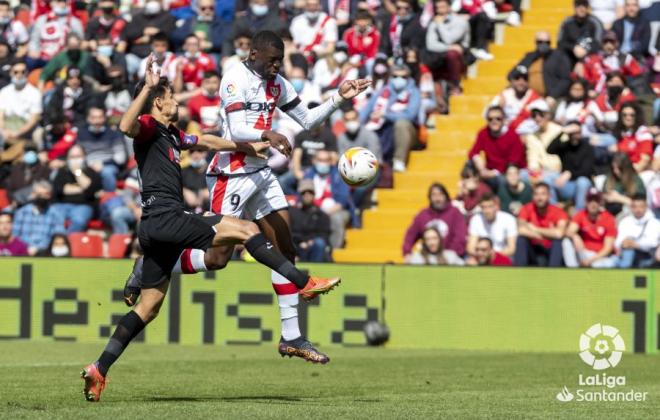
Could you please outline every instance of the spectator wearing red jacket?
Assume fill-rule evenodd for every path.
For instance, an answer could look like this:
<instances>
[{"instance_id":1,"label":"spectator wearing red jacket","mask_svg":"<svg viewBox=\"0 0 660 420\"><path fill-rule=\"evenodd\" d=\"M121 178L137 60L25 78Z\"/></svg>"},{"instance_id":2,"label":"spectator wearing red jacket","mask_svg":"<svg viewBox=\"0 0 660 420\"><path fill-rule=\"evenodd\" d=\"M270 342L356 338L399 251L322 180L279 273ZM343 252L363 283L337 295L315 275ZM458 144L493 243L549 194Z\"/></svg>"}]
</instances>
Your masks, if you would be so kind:
<instances>
[{"instance_id":1,"label":"spectator wearing red jacket","mask_svg":"<svg viewBox=\"0 0 660 420\"><path fill-rule=\"evenodd\" d=\"M215 61L207 54L201 51L199 38L195 34L191 34L186 37L183 45L184 55L178 58L176 65L177 74L174 83L175 92L189 91L200 87L205 73L208 72L217 71L217 67Z\"/></svg>"},{"instance_id":2,"label":"spectator wearing red jacket","mask_svg":"<svg viewBox=\"0 0 660 420\"><path fill-rule=\"evenodd\" d=\"M202 132L217 132L220 122L219 110L220 102L219 90L220 84L220 76L215 72L206 72L201 83L202 92L192 97L188 102L188 108L190 112L190 119L200 124Z\"/></svg>"},{"instance_id":3,"label":"spectator wearing red jacket","mask_svg":"<svg viewBox=\"0 0 660 420\"><path fill-rule=\"evenodd\" d=\"M478 133L476 140L468 154L469 159L473 162L480 175L495 191L503 179L502 174L506 171L508 164L513 164L519 168L526 168L526 154L524 146L519 136L515 131L507 129L504 124L505 115L501 106L491 106L486 113L487 126ZM480 155L483 151L485 155L485 163Z\"/></svg>"},{"instance_id":4,"label":"spectator wearing red jacket","mask_svg":"<svg viewBox=\"0 0 660 420\"><path fill-rule=\"evenodd\" d=\"M380 43L380 34L378 30L375 26L371 14L365 10L358 10L353 26L349 28L344 32L343 39L348 47L348 53L349 57L356 55L361 56L361 65L373 60L377 54Z\"/></svg>"},{"instance_id":5,"label":"spectator wearing red jacket","mask_svg":"<svg viewBox=\"0 0 660 420\"><path fill-rule=\"evenodd\" d=\"M583 76L597 93L601 93L605 89L606 75L612 72L617 71L626 77L639 77L643 72L643 67L631 54L624 54L619 51L619 45L616 34L612 31L606 31L603 36L602 45L602 50L586 57L583 62Z\"/></svg>"},{"instance_id":6,"label":"spectator wearing red jacket","mask_svg":"<svg viewBox=\"0 0 660 420\"><path fill-rule=\"evenodd\" d=\"M467 265L488 266L512 266L512 262L510 258L498 252L494 251L491 239L484 237L478 239L475 249L475 255L467 260Z\"/></svg>"},{"instance_id":7,"label":"spectator wearing red jacket","mask_svg":"<svg viewBox=\"0 0 660 420\"><path fill-rule=\"evenodd\" d=\"M515 266L525 266L532 265L539 266L560 267L562 263L562 243L568 220L567 214L559 207L550 204L550 188L548 184L541 182L534 187L532 202L523 206L518 217L518 237L513 261Z\"/></svg>"},{"instance_id":8,"label":"spectator wearing red jacket","mask_svg":"<svg viewBox=\"0 0 660 420\"><path fill-rule=\"evenodd\" d=\"M628 102L621 106L618 120L614 134L618 141L617 146L617 150L626 154L630 159L636 171L640 173L650 169L651 165L654 145L653 144L654 139L648 127L644 126L644 118L643 114L637 105L633 102Z\"/></svg>"},{"instance_id":9,"label":"spectator wearing red jacket","mask_svg":"<svg viewBox=\"0 0 660 420\"><path fill-rule=\"evenodd\" d=\"M616 264L617 259L614 255L614 244L617 233L616 222L613 216L601 207L603 199L602 195L597 189L593 188L587 194L587 204L585 209L578 212L574 215L566 231L566 237L562 242L564 262L567 267L613 268Z\"/></svg>"}]
</instances>

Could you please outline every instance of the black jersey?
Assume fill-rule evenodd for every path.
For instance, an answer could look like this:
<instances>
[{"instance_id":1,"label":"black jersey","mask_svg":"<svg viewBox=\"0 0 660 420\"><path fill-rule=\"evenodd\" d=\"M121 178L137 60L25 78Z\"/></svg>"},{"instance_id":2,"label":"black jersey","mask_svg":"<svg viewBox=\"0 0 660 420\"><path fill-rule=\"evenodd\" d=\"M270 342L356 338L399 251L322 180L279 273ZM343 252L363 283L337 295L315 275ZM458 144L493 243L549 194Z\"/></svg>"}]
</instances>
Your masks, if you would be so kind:
<instances>
[{"instance_id":1,"label":"black jersey","mask_svg":"<svg viewBox=\"0 0 660 420\"><path fill-rule=\"evenodd\" d=\"M139 172L142 202L143 217L174 210L181 210L185 208L183 199L180 160L181 150L187 149L197 144L197 136L186 134L171 124L167 127L157 121L151 115L141 115L138 119L140 126L139 134L134 139L134 150Z\"/></svg>"}]
</instances>

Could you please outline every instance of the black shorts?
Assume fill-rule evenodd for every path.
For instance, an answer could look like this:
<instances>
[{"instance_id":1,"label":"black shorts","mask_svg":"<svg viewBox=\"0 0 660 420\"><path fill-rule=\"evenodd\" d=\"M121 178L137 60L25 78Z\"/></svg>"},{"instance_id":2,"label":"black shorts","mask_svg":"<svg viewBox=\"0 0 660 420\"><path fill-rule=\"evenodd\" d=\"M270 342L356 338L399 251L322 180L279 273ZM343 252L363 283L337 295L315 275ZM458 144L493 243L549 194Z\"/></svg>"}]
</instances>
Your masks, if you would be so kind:
<instances>
[{"instance_id":1,"label":"black shorts","mask_svg":"<svg viewBox=\"0 0 660 420\"><path fill-rule=\"evenodd\" d=\"M211 246L216 233L213 227L221 221L223 215L215 215L207 217L178 210L173 210L168 212L152 215L141 220L138 231L139 242L144 252L143 272L141 284L142 288L152 288L158 286L170 278L171 273L181 253L187 248L206 250Z\"/></svg>"}]
</instances>

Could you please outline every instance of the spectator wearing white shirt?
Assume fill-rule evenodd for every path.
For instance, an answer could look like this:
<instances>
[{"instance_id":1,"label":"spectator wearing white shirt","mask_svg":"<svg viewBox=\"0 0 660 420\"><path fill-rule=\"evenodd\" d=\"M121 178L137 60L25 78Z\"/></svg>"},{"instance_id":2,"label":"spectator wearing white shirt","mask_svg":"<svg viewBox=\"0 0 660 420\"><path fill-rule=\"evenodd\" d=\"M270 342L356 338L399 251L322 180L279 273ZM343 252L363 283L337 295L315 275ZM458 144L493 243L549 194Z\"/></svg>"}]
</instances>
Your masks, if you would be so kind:
<instances>
[{"instance_id":1,"label":"spectator wearing white shirt","mask_svg":"<svg viewBox=\"0 0 660 420\"><path fill-rule=\"evenodd\" d=\"M0 90L0 163L11 162L22 156L24 141L32 138L32 132L41 118L43 112L42 103L42 96L39 90L27 82L27 65L22 61L17 61L12 64L10 72L11 83Z\"/></svg>"},{"instance_id":2,"label":"spectator wearing white shirt","mask_svg":"<svg viewBox=\"0 0 660 420\"><path fill-rule=\"evenodd\" d=\"M297 66L293 66L288 73L288 79L293 86L300 99L302 104L306 107L312 102L319 102L321 97L321 90L318 85L314 84L307 79L307 69Z\"/></svg>"},{"instance_id":3,"label":"spectator wearing white shirt","mask_svg":"<svg viewBox=\"0 0 660 420\"><path fill-rule=\"evenodd\" d=\"M467 252L471 256L475 256L477 244L480 238L487 238L491 240L494 250L506 256L511 257L515 252L515 248L518 232L516 219L510 214L500 210L497 198L493 194L487 193L481 198L480 203L481 211L473 216L470 220L468 230Z\"/></svg>"},{"instance_id":4,"label":"spectator wearing white shirt","mask_svg":"<svg viewBox=\"0 0 660 420\"><path fill-rule=\"evenodd\" d=\"M168 37L164 32L160 32L151 37L151 50L155 57L155 65L161 70L161 76L168 78L170 82L174 82L177 74L177 67L178 61L176 56L173 52L169 51L169 42ZM148 56L140 62L138 73L140 79L144 78Z\"/></svg>"},{"instance_id":5,"label":"spectator wearing white shirt","mask_svg":"<svg viewBox=\"0 0 660 420\"><path fill-rule=\"evenodd\" d=\"M630 207L631 213L620 220L618 228L618 233L615 243L615 247L620 251L617 266L620 268L643 268L652 266L654 262L654 257L660 241L660 221L654 217L653 213L648 208L646 195L642 194L637 194L632 198L632 202Z\"/></svg>"},{"instance_id":6,"label":"spectator wearing white shirt","mask_svg":"<svg viewBox=\"0 0 660 420\"><path fill-rule=\"evenodd\" d=\"M615 20L624 16L624 0L590 0L589 3L591 7L592 14L600 20L606 30L610 29Z\"/></svg>"},{"instance_id":7,"label":"spectator wearing white shirt","mask_svg":"<svg viewBox=\"0 0 660 420\"><path fill-rule=\"evenodd\" d=\"M298 48L306 57L319 58L333 53L338 37L336 20L321 10L321 4L319 0L306 0L305 5L305 12L297 16L291 21L290 30L294 43Z\"/></svg>"}]
</instances>

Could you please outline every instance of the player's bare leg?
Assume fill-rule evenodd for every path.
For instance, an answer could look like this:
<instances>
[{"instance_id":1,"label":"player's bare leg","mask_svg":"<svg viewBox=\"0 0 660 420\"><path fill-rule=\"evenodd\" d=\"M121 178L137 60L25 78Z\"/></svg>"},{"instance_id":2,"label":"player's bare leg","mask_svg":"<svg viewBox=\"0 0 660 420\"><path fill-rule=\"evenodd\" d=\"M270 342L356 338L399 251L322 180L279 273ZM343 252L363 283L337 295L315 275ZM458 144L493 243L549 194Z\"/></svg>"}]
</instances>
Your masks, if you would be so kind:
<instances>
[{"instance_id":1,"label":"player's bare leg","mask_svg":"<svg viewBox=\"0 0 660 420\"><path fill-rule=\"evenodd\" d=\"M105 387L105 378L109 369L121 355L130 342L143 330L146 325L156 318L166 295L169 284L169 279L157 287L142 289L141 298L133 310L122 317L104 350L97 361L85 367L81 375L85 383L83 392L87 401L98 402Z\"/></svg>"}]
</instances>

